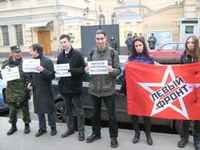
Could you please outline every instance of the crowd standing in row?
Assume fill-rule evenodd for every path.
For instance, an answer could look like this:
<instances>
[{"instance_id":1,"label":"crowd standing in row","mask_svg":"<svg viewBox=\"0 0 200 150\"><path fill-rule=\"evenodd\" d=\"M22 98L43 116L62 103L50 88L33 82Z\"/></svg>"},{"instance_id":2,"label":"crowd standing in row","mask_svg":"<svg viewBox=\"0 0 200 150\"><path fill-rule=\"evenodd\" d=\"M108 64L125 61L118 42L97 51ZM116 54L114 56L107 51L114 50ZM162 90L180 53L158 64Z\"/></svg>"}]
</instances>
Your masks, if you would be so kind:
<instances>
[{"instance_id":1,"label":"crowd standing in row","mask_svg":"<svg viewBox=\"0 0 200 150\"><path fill-rule=\"evenodd\" d=\"M37 114L39 122L39 129L35 136L38 137L46 133L47 131L45 116L46 113L48 117L48 123L51 130L50 135L53 136L57 134L55 116L55 107L53 99L51 83L55 76L54 73L53 62L48 58L43 55L43 48L38 44L33 44L28 48L33 59L40 59L40 64L37 68L37 73L24 73L22 70L22 62L23 60L21 52L19 48L15 46L11 47L10 58L3 63L2 68L18 66L20 71L20 79L7 82L6 98L10 111L9 115L11 127L7 133L7 135L11 135L17 131L17 114L18 110L22 110L23 114L23 120L25 124L24 133L26 134L30 133L30 118L28 104L28 99L30 99L30 89L32 89L33 93L34 112ZM91 75L89 86L89 93L94 106L92 122L92 133L86 139L86 143L91 143L97 140L101 139L101 103L104 102L109 118L110 147L114 148L118 147L118 130L115 106L115 87L116 77L120 72L118 52L109 46L106 33L102 30L97 30L95 35L96 47L89 52L88 61L108 60L108 74L104 75ZM71 44L69 35L63 34L59 38L62 49L57 59L57 64L69 64L70 68L69 72L72 74L68 77L61 77L59 80L59 89L65 100L65 104L66 110L65 114L67 126L67 130L60 136L63 138L67 137L75 133L75 127L74 120L77 119L78 127L78 141L85 141L85 133L84 128L85 122L83 106L83 102L81 99L83 75L89 71L89 66L84 61L84 59L80 52L74 49ZM130 41L126 41L130 55L127 61L135 61L148 64L154 64L154 60L149 57L147 47L144 38L136 37ZM187 38L185 45L186 49L181 59L181 63L191 63L199 61L197 51L199 47L198 39L194 36L191 36ZM189 126L191 121L182 121L181 133L180 135L181 139L178 143L178 147L183 147L187 144L189 137ZM147 116L141 116L144 119L145 133L148 145L152 145L153 141L151 135L151 118ZM194 130L193 137L195 150L200 150L200 121L194 121ZM132 143L138 143L140 138L139 116L132 116L133 124L135 130L135 134ZM130 42L131 45L127 44Z\"/></svg>"}]
</instances>

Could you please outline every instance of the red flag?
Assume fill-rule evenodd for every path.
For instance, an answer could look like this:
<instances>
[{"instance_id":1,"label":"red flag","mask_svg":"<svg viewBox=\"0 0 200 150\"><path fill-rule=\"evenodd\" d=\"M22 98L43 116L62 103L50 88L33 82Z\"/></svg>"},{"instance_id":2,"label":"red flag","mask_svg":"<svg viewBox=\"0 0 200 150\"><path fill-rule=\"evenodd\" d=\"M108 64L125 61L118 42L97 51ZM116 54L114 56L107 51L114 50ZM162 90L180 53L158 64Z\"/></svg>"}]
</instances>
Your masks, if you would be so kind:
<instances>
[{"instance_id":1,"label":"red flag","mask_svg":"<svg viewBox=\"0 0 200 150\"><path fill-rule=\"evenodd\" d=\"M133 62L129 62L125 67L125 76L126 80L127 96L128 114L131 115L145 116L149 116L157 118L170 119L179 119L200 120L200 67L200 63L187 64L175 65L159 65L145 64Z\"/></svg>"}]
</instances>

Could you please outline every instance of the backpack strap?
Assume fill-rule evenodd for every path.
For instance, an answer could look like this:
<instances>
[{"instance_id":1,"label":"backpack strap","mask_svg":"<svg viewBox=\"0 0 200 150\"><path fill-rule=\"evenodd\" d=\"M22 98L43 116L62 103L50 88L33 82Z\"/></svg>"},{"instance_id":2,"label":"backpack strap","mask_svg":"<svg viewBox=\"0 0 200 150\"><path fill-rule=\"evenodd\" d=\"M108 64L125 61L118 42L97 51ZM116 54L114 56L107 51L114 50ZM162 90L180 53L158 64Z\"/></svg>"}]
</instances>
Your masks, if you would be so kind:
<instances>
[{"instance_id":1,"label":"backpack strap","mask_svg":"<svg viewBox=\"0 0 200 150\"><path fill-rule=\"evenodd\" d=\"M89 54L89 60L92 61L92 58L94 54L94 50L92 50Z\"/></svg>"}]
</instances>

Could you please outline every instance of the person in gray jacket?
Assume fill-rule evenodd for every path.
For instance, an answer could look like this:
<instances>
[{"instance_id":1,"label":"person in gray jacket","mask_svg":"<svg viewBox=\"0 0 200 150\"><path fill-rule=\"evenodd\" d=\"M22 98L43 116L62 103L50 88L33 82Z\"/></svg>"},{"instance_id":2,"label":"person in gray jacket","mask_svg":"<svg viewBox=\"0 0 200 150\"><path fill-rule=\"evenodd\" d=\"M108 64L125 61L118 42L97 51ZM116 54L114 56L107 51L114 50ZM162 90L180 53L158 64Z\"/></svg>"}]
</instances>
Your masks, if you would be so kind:
<instances>
[{"instance_id":1,"label":"person in gray jacket","mask_svg":"<svg viewBox=\"0 0 200 150\"><path fill-rule=\"evenodd\" d=\"M87 143L91 143L101 138L100 124L101 120L101 105L102 101L104 102L107 109L109 118L110 126L109 130L111 141L111 147L114 148L118 147L118 143L117 139L118 135L118 130L116 117L115 104L115 87L116 77L120 72L119 62L119 58L117 52L115 50L108 46L107 38L106 33L102 30L97 30L96 33L96 48L92 51L91 52L89 56L88 61L107 60L108 62L108 72L110 73L103 75L91 75L89 90L89 93L94 104L93 115L93 122L92 133L86 140ZM85 71L88 72L89 68L90 67L86 66Z\"/></svg>"}]
</instances>

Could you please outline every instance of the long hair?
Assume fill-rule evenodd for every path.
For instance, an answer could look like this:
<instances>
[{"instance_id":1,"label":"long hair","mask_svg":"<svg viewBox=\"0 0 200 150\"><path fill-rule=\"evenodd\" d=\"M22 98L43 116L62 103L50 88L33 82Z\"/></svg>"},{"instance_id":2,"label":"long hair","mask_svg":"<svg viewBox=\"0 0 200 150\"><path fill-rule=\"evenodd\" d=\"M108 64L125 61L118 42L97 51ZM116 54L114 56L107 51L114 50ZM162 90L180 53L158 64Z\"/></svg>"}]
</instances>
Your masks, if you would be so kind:
<instances>
[{"instance_id":1,"label":"long hair","mask_svg":"<svg viewBox=\"0 0 200 150\"><path fill-rule=\"evenodd\" d=\"M132 43L132 56L137 56L138 54L135 47L135 43L138 41L142 43L143 45L143 49L142 54L148 57L149 57L147 46L143 38L138 37L134 39Z\"/></svg>"},{"instance_id":2,"label":"long hair","mask_svg":"<svg viewBox=\"0 0 200 150\"><path fill-rule=\"evenodd\" d=\"M198 59L199 57L199 40L195 35L191 35L193 36L189 36L186 40L185 45L185 53L186 55L189 51L189 49L187 45L188 44L188 40L191 39L193 40L194 44L194 49L191 54L195 59Z\"/></svg>"}]
</instances>

